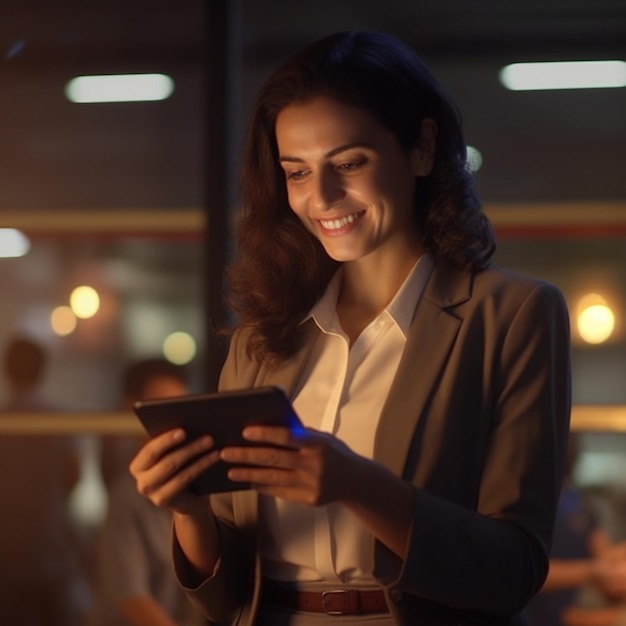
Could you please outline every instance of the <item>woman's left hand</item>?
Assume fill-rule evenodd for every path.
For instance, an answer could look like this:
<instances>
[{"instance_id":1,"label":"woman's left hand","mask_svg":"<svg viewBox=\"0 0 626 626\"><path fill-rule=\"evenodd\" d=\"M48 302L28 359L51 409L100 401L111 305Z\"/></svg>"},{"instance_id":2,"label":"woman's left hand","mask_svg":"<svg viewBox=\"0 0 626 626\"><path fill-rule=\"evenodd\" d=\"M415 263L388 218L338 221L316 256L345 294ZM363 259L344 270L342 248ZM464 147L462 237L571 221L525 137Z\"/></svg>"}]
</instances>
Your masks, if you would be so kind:
<instances>
[{"instance_id":1,"label":"woman's left hand","mask_svg":"<svg viewBox=\"0 0 626 626\"><path fill-rule=\"evenodd\" d=\"M329 434L305 428L295 432L283 427L251 426L243 430L243 437L257 445L249 447L237 447L223 448L220 458L233 466L227 474L232 481L251 482L253 488L261 494L277 497L310 506L319 506L343 499L344 495L350 493L350 485L359 457L337 438Z\"/></svg>"}]
</instances>

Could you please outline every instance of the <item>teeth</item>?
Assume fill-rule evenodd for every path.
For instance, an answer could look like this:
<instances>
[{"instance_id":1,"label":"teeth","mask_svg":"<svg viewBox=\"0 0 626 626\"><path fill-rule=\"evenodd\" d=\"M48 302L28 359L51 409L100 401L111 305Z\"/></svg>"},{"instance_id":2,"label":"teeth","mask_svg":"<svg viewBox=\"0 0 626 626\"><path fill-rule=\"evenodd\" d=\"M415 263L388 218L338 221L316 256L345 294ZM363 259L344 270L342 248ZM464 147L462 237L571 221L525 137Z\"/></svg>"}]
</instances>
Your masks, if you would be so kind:
<instances>
[{"instance_id":1,"label":"teeth","mask_svg":"<svg viewBox=\"0 0 626 626\"><path fill-rule=\"evenodd\" d=\"M356 213L346 216L339 219L331 220L320 220L320 224L325 228L329 230L336 230L344 227L354 222L361 216L363 212Z\"/></svg>"}]
</instances>

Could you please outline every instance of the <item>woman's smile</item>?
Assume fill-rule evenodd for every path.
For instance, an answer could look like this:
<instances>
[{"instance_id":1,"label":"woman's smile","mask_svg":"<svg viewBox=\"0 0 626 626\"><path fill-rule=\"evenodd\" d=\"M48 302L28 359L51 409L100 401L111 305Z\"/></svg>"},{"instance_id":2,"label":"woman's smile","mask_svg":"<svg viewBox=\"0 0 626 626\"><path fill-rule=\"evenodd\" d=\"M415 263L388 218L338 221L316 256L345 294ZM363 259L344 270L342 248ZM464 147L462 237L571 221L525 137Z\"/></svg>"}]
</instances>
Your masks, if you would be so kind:
<instances>
[{"instance_id":1,"label":"woman's smile","mask_svg":"<svg viewBox=\"0 0 626 626\"><path fill-rule=\"evenodd\" d=\"M318 220L323 230L332 236L341 235L351 231L352 229L356 227L360 220L365 215L365 211L360 211L345 216L331 219L322 219Z\"/></svg>"}]
</instances>

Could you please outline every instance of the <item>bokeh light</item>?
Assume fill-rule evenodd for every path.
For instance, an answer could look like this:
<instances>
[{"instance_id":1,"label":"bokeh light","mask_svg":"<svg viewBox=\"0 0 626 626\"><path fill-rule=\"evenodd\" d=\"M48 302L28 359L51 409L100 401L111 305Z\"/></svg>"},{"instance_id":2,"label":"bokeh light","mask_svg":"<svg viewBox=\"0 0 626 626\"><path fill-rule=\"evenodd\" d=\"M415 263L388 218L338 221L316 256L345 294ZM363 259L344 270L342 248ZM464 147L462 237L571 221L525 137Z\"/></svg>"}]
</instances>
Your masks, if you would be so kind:
<instances>
[{"instance_id":1,"label":"bokeh light","mask_svg":"<svg viewBox=\"0 0 626 626\"><path fill-rule=\"evenodd\" d=\"M580 337L586 342L590 344L599 344L604 342L609 339L613 332L615 327L615 315L610 307L602 296L598 294L588 294L581 299L578 306L577 326Z\"/></svg>"},{"instance_id":2,"label":"bokeh light","mask_svg":"<svg viewBox=\"0 0 626 626\"><path fill-rule=\"evenodd\" d=\"M72 309L68 306L58 306L52 312L50 318L50 324L53 331L56 335L62 336L66 336L72 333L75 329L77 324L77 320Z\"/></svg>"},{"instance_id":3,"label":"bokeh light","mask_svg":"<svg viewBox=\"0 0 626 626\"><path fill-rule=\"evenodd\" d=\"M163 353L166 359L175 364L182 365L189 363L194 357L196 353L196 343L193 337L188 333L179 331L170 334L163 342Z\"/></svg>"},{"instance_id":4,"label":"bokeh light","mask_svg":"<svg viewBox=\"0 0 626 626\"><path fill-rule=\"evenodd\" d=\"M70 305L73 312L78 318L85 319L92 317L96 314L100 306L100 298L97 291L93 287L83 285L75 288L70 295Z\"/></svg>"}]
</instances>

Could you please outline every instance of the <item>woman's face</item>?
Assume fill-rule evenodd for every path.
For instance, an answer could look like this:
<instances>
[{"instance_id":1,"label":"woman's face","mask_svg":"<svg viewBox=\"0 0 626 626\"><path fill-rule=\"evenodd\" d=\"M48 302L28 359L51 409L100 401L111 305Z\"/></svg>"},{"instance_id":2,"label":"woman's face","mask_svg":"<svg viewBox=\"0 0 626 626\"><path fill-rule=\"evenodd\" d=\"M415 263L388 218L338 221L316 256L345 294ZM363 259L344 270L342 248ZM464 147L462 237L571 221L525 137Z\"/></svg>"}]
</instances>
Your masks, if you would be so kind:
<instances>
[{"instance_id":1,"label":"woman's face","mask_svg":"<svg viewBox=\"0 0 626 626\"><path fill-rule=\"evenodd\" d=\"M405 248L413 252L420 243L412 217L415 178L430 173L434 142L420 142L421 147L408 154L402 150L393 133L380 125L372 115L363 110L327 97L319 97L306 103L288 106L279 113L275 129L280 161L285 174L290 207L311 233L319 239L329 256L338 261L355 261L375 252L380 254ZM421 135L430 135L428 130Z\"/></svg>"}]
</instances>

